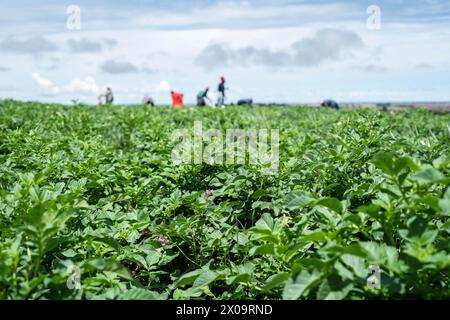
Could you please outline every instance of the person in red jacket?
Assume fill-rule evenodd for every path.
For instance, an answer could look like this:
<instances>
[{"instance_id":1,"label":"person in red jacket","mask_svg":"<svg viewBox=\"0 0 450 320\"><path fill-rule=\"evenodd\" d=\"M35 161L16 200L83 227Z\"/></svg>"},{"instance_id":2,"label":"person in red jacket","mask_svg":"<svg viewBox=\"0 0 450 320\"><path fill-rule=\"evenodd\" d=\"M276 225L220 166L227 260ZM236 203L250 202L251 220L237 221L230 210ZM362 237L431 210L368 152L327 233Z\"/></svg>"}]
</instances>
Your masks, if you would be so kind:
<instances>
[{"instance_id":1,"label":"person in red jacket","mask_svg":"<svg viewBox=\"0 0 450 320\"><path fill-rule=\"evenodd\" d=\"M182 107L184 106L183 100L184 96L183 94L178 92L172 91L171 92L172 102L172 106L173 108Z\"/></svg>"}]
</instances>

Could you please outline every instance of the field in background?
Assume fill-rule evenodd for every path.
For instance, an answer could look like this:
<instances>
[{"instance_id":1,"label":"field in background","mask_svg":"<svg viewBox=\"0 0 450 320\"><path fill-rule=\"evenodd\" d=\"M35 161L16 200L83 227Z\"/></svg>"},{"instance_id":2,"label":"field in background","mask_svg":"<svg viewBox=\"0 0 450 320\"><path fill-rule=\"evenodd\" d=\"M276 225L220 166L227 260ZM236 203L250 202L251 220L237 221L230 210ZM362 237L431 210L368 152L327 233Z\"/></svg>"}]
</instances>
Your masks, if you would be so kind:
<instances>
[{"instance_id":1,"label":"field in background","mask_svg":"<svg viewBox=\"0 0 450 320\"><path fill-rule=\"evenodd\" d=\"M433 102L435 103L427 102L410 102L408 103L364 103L360 104L352 103L344 103L343 106L345 108L355 108L359 107L368 108L372 108L384 110L394 110L417 109L425 109L435 113L450 113L450 102Z\"/></svg>"},{"instance_id":2,"label":"field in background","mask_svg":"<svg viewBox=\"0 0 450 320\"><path fill-rule=\"evenodd\" d=\"M450 102L416 102L394 103L375 103L371 102L365 103L349 103L341 102L340 104L341 108L346 109L372 109L386 111L400 111L414 109L425 109L437 114L443 114L450 113ZM315 108L321 107L318 103L308 103L303 105L305 106ZM256 105L263 106L272 106L276 104L258 104ZM277 104L279 106L285 106L282 104Z\"/></svg>"},{"instance_id":3,"label":"field in background","mask_svg":"<svg viewBox=\"0 0 450 320\"><path fill-rule=\"evenodd\" d=\"M0 106L0 299L299 299L450 298L450 124L450 115L435 115L423 109L394 113L377 110L330 110L295 107L261 108L232 107L218 110L110 106L106 107L65 106L1 101ZM195 121L202 121L204 128L278 129L280 133L280 170L275 176L263 175L258 169L245 165L174 165L171 161L172 143L169 138L175 129L192 129Z\"/></svg>"}]
</instances>

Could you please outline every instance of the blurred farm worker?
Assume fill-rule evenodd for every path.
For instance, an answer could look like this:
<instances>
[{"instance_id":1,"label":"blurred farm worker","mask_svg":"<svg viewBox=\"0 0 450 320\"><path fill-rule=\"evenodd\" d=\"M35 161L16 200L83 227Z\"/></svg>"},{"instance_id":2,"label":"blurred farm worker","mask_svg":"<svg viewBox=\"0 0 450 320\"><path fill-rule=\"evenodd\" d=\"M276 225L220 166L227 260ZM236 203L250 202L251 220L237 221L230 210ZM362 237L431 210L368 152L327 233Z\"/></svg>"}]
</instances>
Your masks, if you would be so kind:
<instances>
[{"instance_id":1,"label":"blurred farm worker","mask_svg":"<svg viewBox=\"0 0 450 320\"><path fill-rule=\"evenodd\" d=\"M184 105L183 101L184 95L181 93L173 91L171 91L172 103L172 107L174 108L183 107Z\"/></svg>"},{"instance_id":2,"label":"blurred farm worker","mask_svg":"<svg viewBox=\"0 0 450 320\"><path fill-rule=\"evenodd\" d=\"M321 105L323 107L329 108L336 109L336 110L340 108L338 103L336 101L328 99L329 100L322 100Z\"/></svg>"},{"instance_id":3,"label":"blurred farm worker","mask_svg":"<svg viewBox=\"0 0 450 320\"><path fill-rule=\"evenodd\" d=\"M210 91L209 87L204 90L200 91L197 96L197 106L203 107L201 106L206 106L206 101L208 101L210 106L212 106L212 102L210 98L208 97L209 89Z\"/></svg>"},{"instance_id":4,"label":"blurred farm worker","mask_svg":"<svg viewBox=\"0 0 450 320\"><path fill-rule=\"evenodd\" d=\"M111 88L108 87L105 94L100 95L98 98L99 105L102 105L102 100L104 97L105 101L105 104L110 105L112 105L114 101L114 96L112 91Z\"/></svg>"},{"instance_id":5,"label":"blurred farm worker","mask_svg":"<svg viewBox=\"0 0 450 320\"><path fill-rule=\"evenodd\" d=\"M222 76L220 80L221 81L218 87L219 96L218 99L217 105L220 107L224 107L225 103L226 96L226 92L225 94L226 89L225 85L226 81L224 76Z\"/></svg>"},{"instance_id":6,"label":"blurred farm worker","mask_svg":"<svg viewBox=\"0 0 450 320\"><path fill-rule=\"evenodd\" d=\"M145 96L143 99L143 104L152 106L156 106L155 105L153 98L148 96Z\"/></svg>"}]
</instances>

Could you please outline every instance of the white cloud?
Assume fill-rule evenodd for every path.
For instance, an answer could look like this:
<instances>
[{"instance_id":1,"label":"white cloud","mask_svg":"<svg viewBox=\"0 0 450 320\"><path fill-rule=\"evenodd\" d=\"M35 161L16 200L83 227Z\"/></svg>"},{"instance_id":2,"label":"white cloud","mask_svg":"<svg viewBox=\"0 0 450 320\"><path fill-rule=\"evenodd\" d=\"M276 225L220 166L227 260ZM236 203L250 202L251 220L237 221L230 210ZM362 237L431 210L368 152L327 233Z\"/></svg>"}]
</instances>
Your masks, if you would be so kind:
<instances>
[{"instance_id":1,"label":"white cloud","mask_svg":"<svg viewBox=\"0 0 450 320\"><path fill-rule=\"evenodd\" d=\"M388 68L385 67L381 65L371 64L367 64L369 65L364 65L362 66L358 65L353 68L356 70L358 70L372 74L377 73L384 73L388 71Z\"/></svg>"},{"instance_id":2,"label":"white cloud","mask_svg":"<svg viewBox=\"0 0 450 320\"><path fill-rule=\"evenodd\" d=\"M45 90L45 93L50 94L56 95L56 94L60 93L60 89L50 80L42 76L38 73L34 72L36 73L32 73L32 77L35 82L41 89Z\"/></svg>"},{"instance_id":3,"label":"white cloud","mask_svg":"<svg viewBox=\"0 0 450 320\"><path fill-rule=\"evenodd\" d=\"M75 53L90 52L100 52L104 49L101 43L96 41L89 40L89 39L84 38L79 40L69 39L67 43L71 51Z\"/></svg>"},{"instance_id":4,"label":"white cloud","mask_svg":"<svg viewBox=\"0 0 450 320\"><path fill-rule=\"evenodd\" d=\"M115 75L119 74L132 73L138 72L138 68L133 64L129 62L125 61L109 60L101 64L100 68L103 72Z\"/></svg>"},{"instance_id":5,"label":"white cloud","mask_svg":"<svg viewBox=\"0 0 450 320\"><path fill-rule=\"evenodd\" d=\"M250 3L247 1L220 1L212 4L200 6L196 6L179 11L176 15L166 10L161 10L155 9L149 14L145 12L141 13L130 19L130 23L138 27L175 30L184 29L210 29L214 28L227 29L255 29L273 27L278 27L297 26L313 22L327 22L332 15L336 19L341 20L348 19L359 14L359 6L354 4L335 3L321 3L317 4L295 3L287 3L280 5L272 3L260 4Z\"/></svg>"},{"instance_id":6,"label":"white cloud","mask_svg":"<svg viewBox=\"0 0 450 320\"><path fill-rule=\"evenodd\" d=\"M160 82L156 89L156 91L161 92L169 92L171 89L171 87L168 81L164 80Z\"/></svg>"},{"instance_id":7,"label":"white cloud","mask_svg":"<svg viewBox=\"0 0 450 320\"><path fill-rule=\"evenodd\" d=\"M39 87L39 88L43 89L45 94L50 95L54 95L70 93L71 94L90 95L94 95L99 93L100 89L96 81L92 76L88 76L83 79L76 78L72 80L69 84L64 86L61 88L56 85L50 80L46 78L35 72L32 74L32 78Z\"/></svg>"},{"instance_id":8,"label":"white cloud","mask_svg":"<svg viewBox=\"0 0 450 320\"><path fill-rule=\"evenodd\" d=\"M87 78L81 79L76 78L71 81L70 84L64 87L68 92L73 93L77 93L85 95L97 94L100 90L100 89L96 81L93 77L89 76Z\"/></svg>"},{"instance_id":9,"label":"white cloud","mask_svg":"<svg viewBox=\"0 0 450 320\"><path fill-rule=\"evenodd\" d=\"M102 52L106 48L111 49L117 46L118 42L114 39L109 39L111 38L106 39L98 40L86 38L82 38L80 39L69 39L67 42L70 51L74 53L98 53Z\"/></svg>"},{"instance_id":10,"label":"white cloud","mask_svg":"<svg viewBox=\"0 0 450 320\"><path fill-rule=\"evenodd\" d=\"M22 40L13 38L8 38L1 42L0 43L0 49L6 52L14 53L19 54L38 54L46 52L53 52L58 50L57 45L51 41L43 37L37 36L38 37L33 37Z\"/></svg>"},{"instance_id":11,"label":"white cloud","mask_svg":"<svg viewBox=\"0 0 450 320\"><path fill-rule=\"evenodd\" d=\"M339 60L343 54L353 49L363 48L363 42L360 36L353 31L337 29L327 28L318 30L313 36L301 39L293 43L290 47L280 50L272 50L265 48L258 48L254 46L249 46L237 49L233 49L226 45L216 44L211 44L202 50L194 62L205 69L219 68L225 66L234 65L238 66L259 65L270 67L310 67L317 66L329 60Z\"/></svg>"}]
</instances>

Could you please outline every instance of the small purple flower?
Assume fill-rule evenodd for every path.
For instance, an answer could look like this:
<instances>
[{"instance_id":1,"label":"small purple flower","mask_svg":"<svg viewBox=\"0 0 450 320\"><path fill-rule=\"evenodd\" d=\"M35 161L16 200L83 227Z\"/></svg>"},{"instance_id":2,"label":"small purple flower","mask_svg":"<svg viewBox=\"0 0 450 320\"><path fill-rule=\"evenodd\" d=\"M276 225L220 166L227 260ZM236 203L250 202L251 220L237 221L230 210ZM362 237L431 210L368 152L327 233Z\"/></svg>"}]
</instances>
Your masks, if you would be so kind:
<instances>
[{"instance_id":1,"label":"small purple flower","mask_svg":"<svg viewBox=\"0 0 450 320\"><path fill-rule=\"evenodd\" d=\"M214 192L214 190L209 189L206 191L206 195L209 196L213 196Z\"/></svg>"},{"instance_id":2,"label":"small purple flower","mask_svg":"<svg viewBox=\"0 0 450 320\"><path fill-rule=\"evenodd\" d=\"M161 236L158 236L157 240L162 246L166 245L170 243L170 240L166 237L163 235L159 235Z\"/></svg>"}]
</instances>

